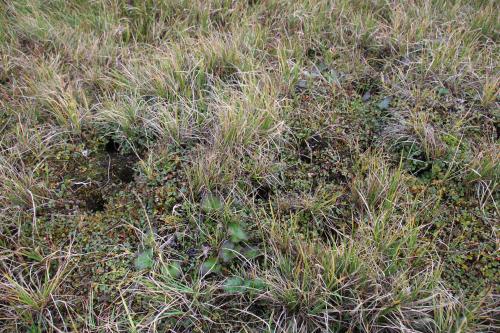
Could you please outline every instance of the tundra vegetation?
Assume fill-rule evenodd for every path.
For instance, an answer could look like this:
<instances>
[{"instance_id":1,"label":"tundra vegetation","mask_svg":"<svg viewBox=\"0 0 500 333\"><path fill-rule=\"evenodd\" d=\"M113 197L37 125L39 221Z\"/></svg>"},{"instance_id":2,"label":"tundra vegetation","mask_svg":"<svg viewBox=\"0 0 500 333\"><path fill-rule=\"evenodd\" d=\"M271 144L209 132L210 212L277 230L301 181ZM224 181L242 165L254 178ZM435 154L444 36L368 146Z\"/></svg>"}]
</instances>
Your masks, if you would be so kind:
<instances>
[{"instance_id":1,"label":"tundra vegetation","mask_svg":"<svg viewBox=\"0 0 500 333\"><path fill-rule=\"evenodd\" d=\"M499 332L499 228L500 123L499 3L495 1L394 0L165 0L0 0L0 332Z\"/></svg>"}]
</instances>

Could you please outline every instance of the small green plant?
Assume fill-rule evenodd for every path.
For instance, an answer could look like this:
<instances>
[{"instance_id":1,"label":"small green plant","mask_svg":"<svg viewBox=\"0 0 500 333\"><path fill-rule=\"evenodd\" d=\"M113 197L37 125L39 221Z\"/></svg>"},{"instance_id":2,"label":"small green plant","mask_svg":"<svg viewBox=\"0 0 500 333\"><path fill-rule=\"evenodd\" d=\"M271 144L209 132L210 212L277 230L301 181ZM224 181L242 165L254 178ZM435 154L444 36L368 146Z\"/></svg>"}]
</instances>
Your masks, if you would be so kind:
<instances>
[{"instance_id":1,"label":"small green plant","mask_svg":"<svg viewBox=\"0 0 500 333\"><path fill-rule=\"evenodd\" d=\"M152 268L154 264L153 254L153 250L151 248L147 248L140 252L135 259L134 264L136 269L139 270L143 270Z\"/></svg>"},{"instance_id":2,"label":"small green plant","mask_svg":"<svg viewBox=\"0 0 500 333\"><path fill-rule=\"evenodd\" d=\"M200 273L202 277L211 273L218 273L221 269L219 264L217 258L209 258L203 262L200 268Z\"/></svg>"}]
</instances>

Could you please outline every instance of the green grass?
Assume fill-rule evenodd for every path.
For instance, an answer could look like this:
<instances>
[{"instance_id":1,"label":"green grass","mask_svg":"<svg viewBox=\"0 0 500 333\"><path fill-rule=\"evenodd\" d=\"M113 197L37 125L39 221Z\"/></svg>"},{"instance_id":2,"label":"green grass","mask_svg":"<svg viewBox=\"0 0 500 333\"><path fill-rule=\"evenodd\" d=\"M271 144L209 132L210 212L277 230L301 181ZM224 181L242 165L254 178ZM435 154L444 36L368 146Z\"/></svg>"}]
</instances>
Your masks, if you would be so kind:
<instances>
[{"instance_id":1,"label":"green grass","mask_svg":"<svg viewBox=\"0 0 500 333\"><path fill-rule=\"evenodd\" d=\"M58 1L15 1L0 1L0 313L0 332L497 332L500 328L497 312L499 304L498 211L500 164L499 143L499 6L493 1L403 1L286 0Z\"/></svg>"}]
</instances>

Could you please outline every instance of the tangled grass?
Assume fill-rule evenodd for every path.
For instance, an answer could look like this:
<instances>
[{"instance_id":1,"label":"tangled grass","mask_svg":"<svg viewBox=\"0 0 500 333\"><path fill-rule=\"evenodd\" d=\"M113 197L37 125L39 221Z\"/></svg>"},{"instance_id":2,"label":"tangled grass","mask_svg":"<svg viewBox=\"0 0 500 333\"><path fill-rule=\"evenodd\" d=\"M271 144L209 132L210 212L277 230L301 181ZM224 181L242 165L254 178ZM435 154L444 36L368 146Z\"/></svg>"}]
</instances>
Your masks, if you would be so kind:
<instances>
[{"instance_id":1,"label":"tangled grass","mask_svg":"<svg viewBox=\"0 0 500 333\"><path fill-rule=\"evenodd\" d=\"M498 189L499 177L499 7L495 1L427 0L413 1L279 0L259 1L209 0L132 1L110 0L2 0L0 10L0 332L478 332L499 331Z\"/></svg>"}]
</instances>

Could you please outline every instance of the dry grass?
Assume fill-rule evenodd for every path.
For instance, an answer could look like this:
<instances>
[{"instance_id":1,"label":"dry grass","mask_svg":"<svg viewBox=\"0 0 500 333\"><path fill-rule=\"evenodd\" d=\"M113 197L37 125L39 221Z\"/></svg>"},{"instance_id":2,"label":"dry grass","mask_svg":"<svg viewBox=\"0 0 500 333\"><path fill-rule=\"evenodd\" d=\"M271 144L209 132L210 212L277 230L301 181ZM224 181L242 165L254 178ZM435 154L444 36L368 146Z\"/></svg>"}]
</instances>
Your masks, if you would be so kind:
<instances>
[{"instance_id":1,"label":"dry grass","mask_svg":"<svg viewBox=\"0 0 500 333\"><path fill-rule=\"evenodd\" d=\"M268 1L198 0L191 1L51 0L0 1L0 332L467 332L495 332L500 328L497 316L498 303L499 95L499 6L493 1L357 1L335 0Z\"/></svg>"}]
</instances>

